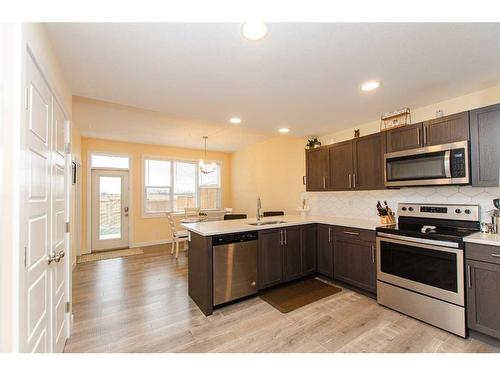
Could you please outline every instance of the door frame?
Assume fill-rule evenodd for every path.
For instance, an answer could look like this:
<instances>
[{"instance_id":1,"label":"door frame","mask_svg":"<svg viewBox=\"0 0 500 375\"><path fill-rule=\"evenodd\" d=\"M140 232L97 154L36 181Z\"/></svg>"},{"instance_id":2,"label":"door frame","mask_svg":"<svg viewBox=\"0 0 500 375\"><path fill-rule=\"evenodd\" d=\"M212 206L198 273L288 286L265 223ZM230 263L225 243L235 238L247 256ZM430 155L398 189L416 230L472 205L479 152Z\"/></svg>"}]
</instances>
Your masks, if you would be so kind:
<instances>
[{"instance_id":1,"label":"door frame","mask_svg":"<svg viewBox=\"0 0 500 375\"><path fill-rule=\"evenodd\" d=\"M81 197L85 200L86 212L86 248L81 250L81 254L90 254L92 245L92 173L92 169L117 170L121 171L128 170L129 176L129 211L128 230L129 230L128 245L129 249L133 241L133 222L132 218L134 217L133 192L133 159L132 154L95 150L88 150L86 157L86 188L85 195ZM92 168L91 163L91 158L92 154L127 157L129 160L129 165L128 169L98 168Z\"/></svg>"},{"instance_id":2,"label":"door frame","mask_svg":"<svg viewBox=\"0 0 500 375\"><path fill-rule=\"evenodd\" d=\"M13 308L17 313L12 323L17 326L16 335L14 342L15 348L20 352L26 352L24 338L27 327L26 316L27 309L26 300L26 268L24 264L25 250L28 238L26 228L26 203L24 199L26 193L27 163L25 152L27 142L26 133L28 121L25 108L27 69L28 59L32 59L51 92L54 100L58 102L65 119L65 148L70 144L72 124L69 115L51 81L47 79L45 71L28 43L23 34L21 53L21 80L20 117L21 123L19 131L20 149L19 164L20 168L19 189L19 235L18 252L14 255L18 274L18 285L14 290L18 305ZM71 286L72 280L71 258L70 233L66 232L64 236L66 256L63 258L65 263L66 295L66 303L72 304ZM67 223L70 215L70 190L67 185L71 182L70 169L71 151L70 146L65 155L65 185L66 212L65 219ZM71 311L66 311L65 315L66 325L66 339L70 338L72 317ZM49 321L49 328L53 322Z\"/></svg>"}]
</instances>

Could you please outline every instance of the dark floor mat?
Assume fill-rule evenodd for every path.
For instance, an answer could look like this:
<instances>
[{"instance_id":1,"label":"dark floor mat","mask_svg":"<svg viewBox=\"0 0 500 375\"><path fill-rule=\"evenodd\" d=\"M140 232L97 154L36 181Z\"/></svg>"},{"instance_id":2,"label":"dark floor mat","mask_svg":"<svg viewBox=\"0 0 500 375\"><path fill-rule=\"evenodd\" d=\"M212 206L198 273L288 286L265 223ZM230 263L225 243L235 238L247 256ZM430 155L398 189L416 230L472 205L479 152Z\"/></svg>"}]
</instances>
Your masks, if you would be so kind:
<instances>
[{"instance_id":1,"label":"dark floor mat","mask_svg":"<svg viewBox=\"0 0 500 375\"><path fill-rule=\"evenodd\" d=\"M262 299L283 313L289 312L334 294L340 292L342 289L323 282L317 279L312 278L310 279L306 279L295 282L260 293L260 298Z\"/></svg>"}]
</instances>

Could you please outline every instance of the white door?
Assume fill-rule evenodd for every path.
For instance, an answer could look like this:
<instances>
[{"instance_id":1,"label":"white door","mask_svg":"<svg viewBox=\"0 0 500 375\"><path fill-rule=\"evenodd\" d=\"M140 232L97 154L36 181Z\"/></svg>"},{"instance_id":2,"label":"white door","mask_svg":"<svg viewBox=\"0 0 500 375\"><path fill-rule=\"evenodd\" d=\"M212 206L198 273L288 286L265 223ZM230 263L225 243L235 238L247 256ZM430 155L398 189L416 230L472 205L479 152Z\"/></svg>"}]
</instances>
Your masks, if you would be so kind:
<instances>
[{"instance_id":1,"label":"white door","mask_svg":"<svg viewBox=\"0 0 500 375\"><path fill-rule=\"evenodd\" d=\"M53 100L52 143L52 194L52 223L51 238L53 253L56 257L53 263L51 272L52 328L51 330L52 334L53 352L63 352L67 332L65 328L66 318L66 277L66 263L69 259L64 259L66 250L66 223L67 219L66 206L66 156L65 149L66 139L65 134L66 124L66 120L63 112L56 100Z\"/></svg>"},{"instance_id":2,"label":"white door","mask_svg":"<svg viewBox=\"0 0 500 375\"><path fill-rule=\"evenodd\" d=\"M24 231L25 244L24 269L24 280L22 293L21 308L22 350L29 352L51 352L50 335L50 269L47 259L51 251L51 143L52 94L30 55L28 56L27 67L27 92L25 146L25 155L27 167L23 201L25 210Z\"/></svg>"},{"instance_id":3,"label":"white door","mask_svg":"<svg viewBox=\"0 0 500 375\"><path fill-rule=\"evenodd\" d=\"M20 308L21 350L27 352L62 352L68 335L66 305L68 298L67 274L69 269L65 265L65 254L68 244L65 223L67 219L67 197L66 193L67 173L65 147L69 125L61 108L55 99L31 55L27 54L26 80L27 86L24 141L25 181L22 191L22 234L24 249L24 261L22 270L21 297Z\"/></svg>"},{"instance_id":4,"label":"white door","mask_svg":"<svg viewBox=\"0 0 500 375\"><path fill-rule=\"evenodd\" d=\"M92 183L91 187L92 195L92 251L97 251L122 248L127 248L129 245L129 239L128 235L129 229L128 217L129 209L129 194L128 171L92 169Z\"/></svg>"}]
</instances>

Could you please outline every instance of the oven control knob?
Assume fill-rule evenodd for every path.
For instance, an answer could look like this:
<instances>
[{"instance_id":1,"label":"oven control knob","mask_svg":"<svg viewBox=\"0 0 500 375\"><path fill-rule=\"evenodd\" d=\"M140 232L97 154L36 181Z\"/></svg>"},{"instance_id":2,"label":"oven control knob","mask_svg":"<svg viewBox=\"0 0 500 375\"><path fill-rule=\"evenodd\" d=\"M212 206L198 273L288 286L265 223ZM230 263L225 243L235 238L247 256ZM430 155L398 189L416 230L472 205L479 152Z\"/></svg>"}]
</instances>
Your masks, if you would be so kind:
<instances>
[{"instance_id":1,"label":"oven control knob","mask_svg":"<svg viewBox=\"0 0 500 375\"><path fill-rule=\"evenodd\" d=\"M404 205L402 208L402 211L406 211L407 209Z\"/></svg>"},{"instance_id":2,"label":"oven control knob","mask_svg":"<svg viewBox=\"0 0 500 375\"><path fill-rule=\"evenodd\" d=\"M460 214L462 212L460 208L459 210L458 207L455 211L455 213Z\"/></svg>"},{"instance_id":3,"label":"oven control knob","mask_svg":"<svg viewBox=\"0 0 500 375\"><path fill-rule=\"evenodd\" d=\"M408 209L410 212L414 210L413 207L409 207Z\"/></svg>"},{"instance_id":4,"label":"oven control knob","mask_svg":"<svg viewBox=\"0 0 500 375\"><path fill-rule=\"evenodd\" d=\"M469 209L467 209L463 212L465 212L465 214L471 214L471 210Z\"/></svg>"}]
</instances>

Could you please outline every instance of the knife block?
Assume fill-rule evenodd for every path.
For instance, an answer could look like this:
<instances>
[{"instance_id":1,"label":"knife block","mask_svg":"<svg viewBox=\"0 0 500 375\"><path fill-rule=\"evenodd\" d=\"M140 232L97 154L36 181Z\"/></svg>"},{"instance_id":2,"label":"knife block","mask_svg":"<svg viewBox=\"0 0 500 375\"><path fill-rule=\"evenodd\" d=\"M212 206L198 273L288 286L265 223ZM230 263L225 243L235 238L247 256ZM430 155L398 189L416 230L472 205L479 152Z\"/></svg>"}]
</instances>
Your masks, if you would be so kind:
<instances>
[{"instance_id":1,"label":"knife block","mask_svg":"<svg viewBox=\"0 0 500 375\"><path fill-rule=\"evenodd\" d=\"M391 224L395 224L395 219L393 214L391 215L386 215L380 216L381 225L382 224L387 225Z\"/></svg>"}]
</instances>

